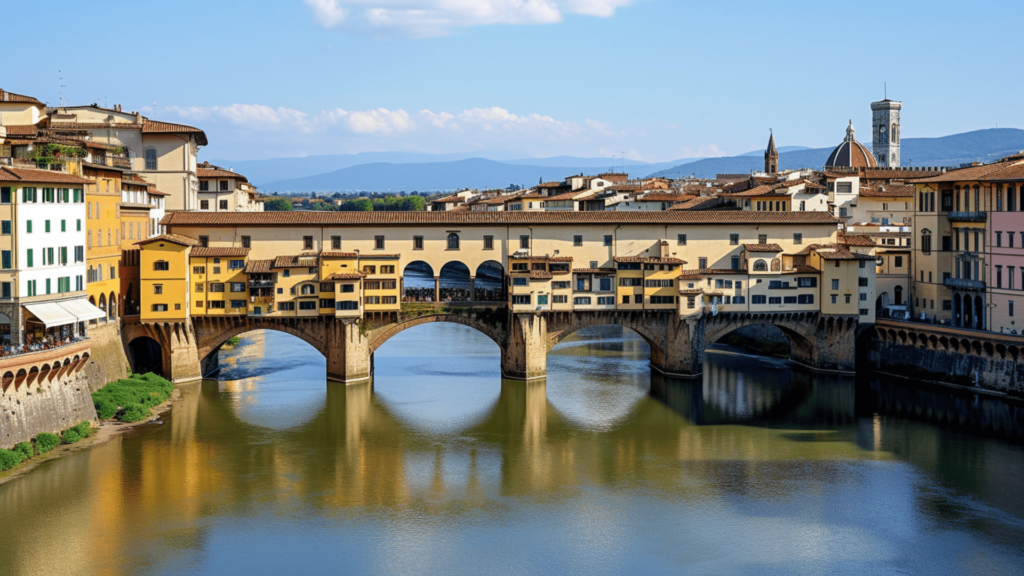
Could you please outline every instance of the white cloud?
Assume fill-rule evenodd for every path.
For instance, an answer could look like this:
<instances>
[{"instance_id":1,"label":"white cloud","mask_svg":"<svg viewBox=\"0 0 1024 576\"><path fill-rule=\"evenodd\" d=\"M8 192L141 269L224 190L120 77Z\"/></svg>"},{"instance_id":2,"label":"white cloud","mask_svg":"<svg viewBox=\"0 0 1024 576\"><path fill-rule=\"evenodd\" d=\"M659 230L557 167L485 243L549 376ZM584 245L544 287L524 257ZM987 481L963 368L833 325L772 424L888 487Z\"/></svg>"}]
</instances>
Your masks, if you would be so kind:
<instances>
[{"instance_id":1,"label":"white cloud","mask_svg":"<svg viewBox=\"0 0 1024 576\"><path fill-rule=\"evenodd\" d=\"M192 120L221 119L237 125L246 126L257 130L284 127L309 129L309 115L295 109L282 107L274 108L268 106L256 104L235 104L223 107L170 107L165 109L184 118Z\"/></svg>"},{"instance_id":2,"label":"white cloud","mask_svg":"<svg viewBox=\"0 0 1024 576\"><path fill-rule=\"evenodd\" d=\"M350 132L357 134L389 134L414 130L416 126L409 114L403 110L397 110L393 111L383 108L361 111L347 111L340 108L322 113L316 120L329 124L339 123L346 127Z\"/></svg>"},{"instance_id":3,"label":"white cloud","mask_svg":"<svg viewBox=\"0 0 1024 576\"><path fill-rule=\"evenodd\" d=\"M608 18L614 15L616 9L631 4L634 0L305 0L319 23L326 28L340 27L354 29L362 28L380 32L421 37L444 35L457 28L487 25L531 25L556 23L561 21L564 13L585 15Z\"/></svg>"}]
</instances>

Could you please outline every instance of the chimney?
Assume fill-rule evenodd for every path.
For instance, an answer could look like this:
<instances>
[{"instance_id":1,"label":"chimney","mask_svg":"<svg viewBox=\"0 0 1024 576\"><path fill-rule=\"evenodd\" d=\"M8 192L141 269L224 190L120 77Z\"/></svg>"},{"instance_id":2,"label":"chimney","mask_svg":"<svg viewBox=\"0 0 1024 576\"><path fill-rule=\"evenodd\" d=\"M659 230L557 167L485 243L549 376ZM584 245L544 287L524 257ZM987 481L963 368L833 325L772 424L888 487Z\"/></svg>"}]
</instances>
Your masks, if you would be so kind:
<instances>
[{"instance_id":1,"label":"chimney","mask_svg":"<svg viewBox=\"0 0 1024 576\"><path fill-rule=\"evenodd\" d=\"M666 240L662 240L660 245L661 247L661 258L667 258L670 256L669 249L669 244Z\"/></svg>"}]
</instances>

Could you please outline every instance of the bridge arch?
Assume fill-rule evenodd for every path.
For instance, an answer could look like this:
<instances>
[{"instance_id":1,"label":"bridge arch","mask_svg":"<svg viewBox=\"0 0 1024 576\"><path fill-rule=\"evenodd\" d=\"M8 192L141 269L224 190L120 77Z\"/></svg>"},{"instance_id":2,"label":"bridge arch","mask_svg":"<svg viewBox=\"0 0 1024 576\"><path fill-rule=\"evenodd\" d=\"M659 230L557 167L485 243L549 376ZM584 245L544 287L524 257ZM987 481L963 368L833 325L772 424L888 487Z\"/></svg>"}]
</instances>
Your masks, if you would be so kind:
<instances>
[{"instance_id":1,"label":"bridge arch","mask_svg":"<svg viewBox=\"0 0 1024 576\"><path fill-rule=\"evenodd\" d=\"M745 327L764 325L774 327L788 339L790 358L806 365L815 365L818 354L818 330L826 332L850 330L852 325L842 318L837 319L832 317L824 318L814 312L797 312L795 313L753 313L723 314L708 319L704 336L704 344L705 350L715 343Z\"/></svg>"},{"instance_id":2,"label":"bridge arch","mask_svg":"<svg viewBox=\"0 0 1024 576\"><path fill-rule=\"evenodd\" d=\"M324 320L320 318L275 318L265 319L249 317L208 317L193 319L196 335L198 356L201 366L217 353L224 344L233 337L260 330L269 330L289 334L303 340L327 358L327 334Z\"/></svg>"},{"instance_id":3,"label":"bridge arch","mask_svg":"<svg viewBox=\"0 0 1024 576\"><path fill-rule=\"evenodd\" d=\"M436 276L433 266L423 260L416 260L406 264L402 273L402 289L403 301L435 301L435 280Z\"/></svg>"},{"instance_id":4,"label":"bridge arch","mask_svg":"<svg viewBox=\"0 0 1024 576\"><path fill-rule=\"evenodd\" d=\"M438 275L440 293L439 291L440 302L450 302L454 301L465 302L471 300L470 292L471 280L471 269L464 263L457 260L453 260L446 263L441 269Z\"/></svg>"},{"instance_id":5,"label":"bridge arch","mask_svg":"<svg viewBox=\"0 0 1024 576\"><path fill-rule=\"evenodd\" d=\"M372 331L368 336L369 348L371 354L382 346L393 337L402 332L411 328L425 324L439 322L460 324L474 329L486 336L503 350L505 347L503 331L499 323L493 321L489 323L464 314L433 314L403 320L397 323L387 325ZM495 318L503 312L495 312Z\"/></svg>"},{"instance_id":6,"label":"bridge arch","mask_svg":"<svg viewBox=\"0 0 1024 576\"><path fill-rule=\"evenodd\" d=\"M505 282L505 268L499 261L489 260L479 264L474 272L474 290L475 300L479 302L503 302L507 301Z\"/></svg>"}]
</instances>

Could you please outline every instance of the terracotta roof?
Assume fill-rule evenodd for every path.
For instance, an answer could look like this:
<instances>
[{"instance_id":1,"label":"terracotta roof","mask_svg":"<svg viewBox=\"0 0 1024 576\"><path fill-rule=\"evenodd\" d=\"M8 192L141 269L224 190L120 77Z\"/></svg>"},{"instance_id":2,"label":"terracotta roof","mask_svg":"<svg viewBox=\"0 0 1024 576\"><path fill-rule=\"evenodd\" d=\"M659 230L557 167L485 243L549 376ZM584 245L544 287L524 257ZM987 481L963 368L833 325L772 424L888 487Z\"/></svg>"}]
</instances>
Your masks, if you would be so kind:
<instances>
[{"instance_id":1,"label":"terracotta roof","mask_svg":"<svg viewBox=\"0 0 1024 576\"><path fill-rule=\"evenodd\" d=\"M446 212L303 212L209 212L177 211L167 214L160 224L170 226L375 226L434 225L507 225L622 224L728 224L791 225L836 224L841 221L827 212L815 211L800 212L726 211L707 210L702 211L615 211L475 212L471 211L455 213Z\"/></svg>"},{"instance_id":2,"label":"terracotta roof","mask_svg":"<svg viewBox=\"0 0 1024 576\"><path fill-rule=\"evenodd\" d=\"M692 279L699 278L710 275L748 275L747 271L743 269L724 269L711 268L707 269L683 270L677 279Z\"/></svg>"},{"instance_id":3,"label":"terracotta roof","mask_svg":"<svg viewBox=\"0 0 1024 576\"><path fill-rule=\"evenodd\" d=\"M615 257L613 261L623 263L639 263L662 264L680 265L687 263L681 259L673 258L636 257Z\"/></svg>"},{"instance_id":4,"label":"terracotta roof","mask_svg":"<svg viewBox=\"0 0 1024 576\"><path fill-rule=\"evenodd\" d=\"M244 272L247 274L265 274L272 273L272 265L274 264L274 260L250 260L246 262Z\"/></svg>"},{"instance_id":5,"label":"terracotta roof","mask_svg":"<svg viewBox=\"0 0 1024 576\"><path fill-rule=\"evenodd\" d=\"M680 194L658 193L647 193L635 199L635 201L670 202L682 201L691 199L690 197Z\"/></svg>"},{"instance_id":6,"label":"terracotta roof","mask_svg":"<svg viewBox=\"0 0 1024 576\"><path fill-rule=\"evenodd\" d=\"M546 182L538 184L537 188L567 188L570 186L563 182Z\"/></svg>"},{"instance_id":7,"label":"terracotta roof","mask_svg":"<svg viewBox=\"0 0 1024 576\"><path fill-rule=\"evenodd\" d=\"M929 178L925 178L913 181L916 183L952 183L966 181L976 181L994 179L1000 179L1000 173L1007 174L1013 174L1024 162L1016 161L1006 161L989 164L978 165L954 170L950 170L943 174Z\"/></svg>"},{"instance_id":8,"label":"terracotta roof","mask_svg":"<svg viewBox=\"0 0 1024 576\"><path fill-rule=\"evenodd\" d=\"M326 282L349 281L362 279L366 275L360 272L353 272L351 273L338 273L332 274L324 279L325 283Z\"/></svg>"},{"instance_id":9,"label":"terracotta roof","mask_svg":"<svg viewBox=\"0 0 1024 576\"><path fill-rule=\"evenodd\" d=\"M873 260L874 257L867 255L852 253L845 248L838 244L812 244L800 251L795 255L809 255L812 251L817 253L823 260Z\"/></svg>"},{"instance_id":10,"label":"terracotta roof","mask_svg":"<svg viewBox=\"0 0 1024 576\"><path fill-rule=\"evenodd\" d=\"M158 242L167 242L187 246L199 246L199 241L184 236L173 234L162 234L134 243L139 246L140 246Z\"/></svg>"},{"instance_id":11,"label":"terracotta roof","mask_svg":"<svg viewBox=\"0 0 1024 576\"><path fill-rule=\"evenodd\" d=\"M273 266L275 268L313 267L318 265L317 254L301 254L303 255L279 256L275 258Z\"/></svg>"},{"instance_id":12,"label":"terracotta roof","mask_svg":"<svg viewBox=\"0 0 1024 576\"><path fill-rule=\"evenodd\" d=\"M242 181L243 182L248 182L246 177L233 171L229 170L213 165L208 162L205 162L197 167L197 177L202 178L229 178Z\"/></svg>"},{"instance_id":13,"label":"terracotta roof","mask_svg":"<svg viewBox=\"0 0 1024 576\"><path fill-rule=\"evenodd\" d=\"M465 198L461 196L455 195L451 195L431 201L433 203L460 203L465 202Z\"/></svg>"},{"instance_id":14,"label":"terracotta roof","mask_svg":"<svg viewBox=\"0 0 1024 576\"><path fill-rule=\"evenodd\" d=\"M0 181L9 182L42 183L69 184L92 184L94 181L69 174L44 170L6 167L0 167Z\"/></svg>"},{"instance_id":15,"label":"terracotta roof","mask_svg":"<svg viewBox=\"0 0 1024 576\"><path fill-rule=\"evenodd\" d=\"M396 260L400 259L400 254L359 254L358 256L360 260Z\"/></svg>"},{"instance_id":16,"label":"terracotta roof","mask_svg":"<svg viewBox=\"0 0 1024 576\"><path fill-rule=\"evenodd\" d=\"M523 261L550 262L566 262L570 263L574 260L572 257L560 256L553 257L549 256L535 256L517 257L513 255L509 257L510 260Z\"/></svg>"},{"instance_id":17,"label":"terracotta roof","mask_svg":"<svg viewBox=\"0 0 1024 576\"><path fill-rule=\"evenodd\" d=\"M16 102L36 104L41 106L44 104L34 97L8 92L0 89L0 102Z\"/></svg>"},{"instance_id":18,"label":"terracotta roof","mask_svg":"<svg viewBox=\"0 0 1024 576\"><path fill-rule=\"evenodd\" d=\"M804 265L796 265L793 270L794 273L801 273L816 274L821 272L812 266Z\"/></svg>"},{"instance_id":19,"label":"terracotta roof","mask_svg":"<svg viewBox=\"0 0 1024 576\"><path fill-rule=\"evenodd\" d=\"M725 196L730 197L755 197L771 195L780 195L784 196L787 195L779 191L775 186L767 185L761 185L750 189L738 192L734 192L724 193Z\"/></svg>"},{"instance_id":20,"label":"terracotta roof","mask_svg":"<svg viewBox=\"0 0 1024 576\"><path fill-rule=\"evenodd\" d=\"M669 207L668 210L704 210L720 206L722 199L716 196L711 197L698 197L683 202L679 202Z\"/></svg>"},{"instance_id":21,"label":"terracotta roof","mask_svg":"<svg viewBox=\"0 0 1024 576\"><path fill-rule=\"evenodd\" d=\"M597 191L587 190L577 190L545 198L549 201L578 200L581 200L587 197L596 195Z\"/></svg>"},{"instance_id":22,"label":"terracotta roof","mask_svg":"<svg viewBox=\"0 0 1024 576\"><path fill-rule=\"evenodd\" d=\"M838 243L851 246L859 246L876 247L877 245L875 241L870 236L864 235L853 235L840 232L838 236Z\"/></svg>"},{"instance_id":23,"label":"terracotta roof","mask_svg":"<svg viewBox=\"0 0 1024 576\"><path fill-rule=\"evenodd\" d=\"M694 288L692 289L679 287L679 293L685 295L698 295L703 293L703 288Z\"/></svg>"},{"instance_id":24,"label":"terracotta roof","mask_svg":"<svg viewBox=\"0 0 1024 576\"><path fill-rule=\"evenodd\" d=\"M769 244L742 244L747 252L779 253L783 251L782 247L777 244L767 243Z\"/></svg>"},{"instance_id":25,"label":"terracotta roof","mask_svg":"<svg viewBox=\"0 0 1024 576\"><path fill-rule=\"evenodd\" d=\"M573 269L572 272L575 273L605 274L614 274L616 269L610 268L580 268L578 269Z\"/></svg>"},{"instance_id":26,"label":"terracotta roof","mask_svg":"<svg viewBox=\"0 0 1024 576\"><path fill-rule=\"evenodd\" d=\"M242 257L247 256L249 252L249 248L233 247L197 247L192 250L191 257Z\"/></svg>"},{"instance_id":27,"label":"terracotta roof","mask_svg":"<svg viewBox=\"0 0 1024 576\"><path fill-rule=\"evenodd\" d=\"M359 256L353 252L327 251L325 251L320 254L321 259L347 259L356 258Z\"/></svg>"},{"instance_id":28,"label":"terracotta roof","mask_svg":"<svg viewBox=\"0 0 1024 576\"><path fill-rule=\"evenodd\" d=\"M208 142L204 131L200 129L190 126L151 120L143 118L142 131L143 134L169 133L173 134L182 133L194 133L198 135L200 146L205 146Z\"/></svg>"},{"instance_id":29,"label":"terracotta roof","mask_svg":"<svg viewBox=\"0 0 1024 576\"><path fill-rule=\"evenodd\" d=\"M872 198L915 198L915 186L906 184L870 184L861 186L859 194L861 197Z\"/></svg>"},{"instance_id":30,"label":"terracotta roof","mask_svg":"<svg viewBox=\"0 0 1024 576\"><path fill-rule=\"evenodd\" d=\"M861 177L868 179L901 180L907 180L925 178L942 174L942 170L914 170L895 168L878 167L874 168L865 168L861 169Z\"/></svg>"}]
</instances>

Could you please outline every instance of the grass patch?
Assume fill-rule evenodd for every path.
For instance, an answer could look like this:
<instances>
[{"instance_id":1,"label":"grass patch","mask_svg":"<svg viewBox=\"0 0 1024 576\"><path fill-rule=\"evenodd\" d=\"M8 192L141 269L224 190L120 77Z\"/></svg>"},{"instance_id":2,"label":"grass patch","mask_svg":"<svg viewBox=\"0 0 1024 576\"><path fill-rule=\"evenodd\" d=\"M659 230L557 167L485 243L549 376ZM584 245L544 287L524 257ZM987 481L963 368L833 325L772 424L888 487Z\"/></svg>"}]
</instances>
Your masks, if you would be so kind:
<instances>
[{"instance_id":1,"label":"grass patch","mask_svg":"<svg viewBox=\"0 0 1024 576\"><path fill-rule=\"evenodd\" d=\"M233 347L238 346L241 342L241 336L234 336L225 341L225 345L229 347Z\"/></svg>"},{"instance_id":2,"label":"grass patch","mask_svg":"<svg viewBox=\"0 0 1024 576\"><path fill-rule=\"evenodd\" d=\"M12 450L0 450L0 471L7 471L27 460L39 455L45 454L60 444L73 444L89 436L91 431L91 423L86 420L77 425L62 432L60 436L50 433L40 433L33 442L24 442L17 444Z\"/></svg>"},{"instance_id":3,"label":"grass patch","mask_svg":"<svg viewBox=\"0 0 1024 576\"><path fill-rule=\"evenodd\" d=\"M88 421L83 421L77 425L66 430L61 433L61 440L62 444L71 445L89 436L91 425Z\"/></svg>"},{"instance_id":4,"label":"grass patch","mask_svg":"<svg viewBox=\"0 0 1024 576\"><path fill-rule=\"evenodd\" d=\"M169 398L173 390L173 384L152 372L142 375L133 375L128 378L108 384L92 395L97 414L103 420L114 418L123 422L138 422L151 416L151 409Z\"/></svg>"},{"instance_id":5,"label":"grass patch","mask_svg":"<svg viewBox=\"0 0 1024 576\"><path fill-rule=\"evenodd\" d=\"M40 455L48 452L60 444L60 439L56 434L48 433L41 433L35 438L36 449Z\"/></svg>"}]
</instances>

